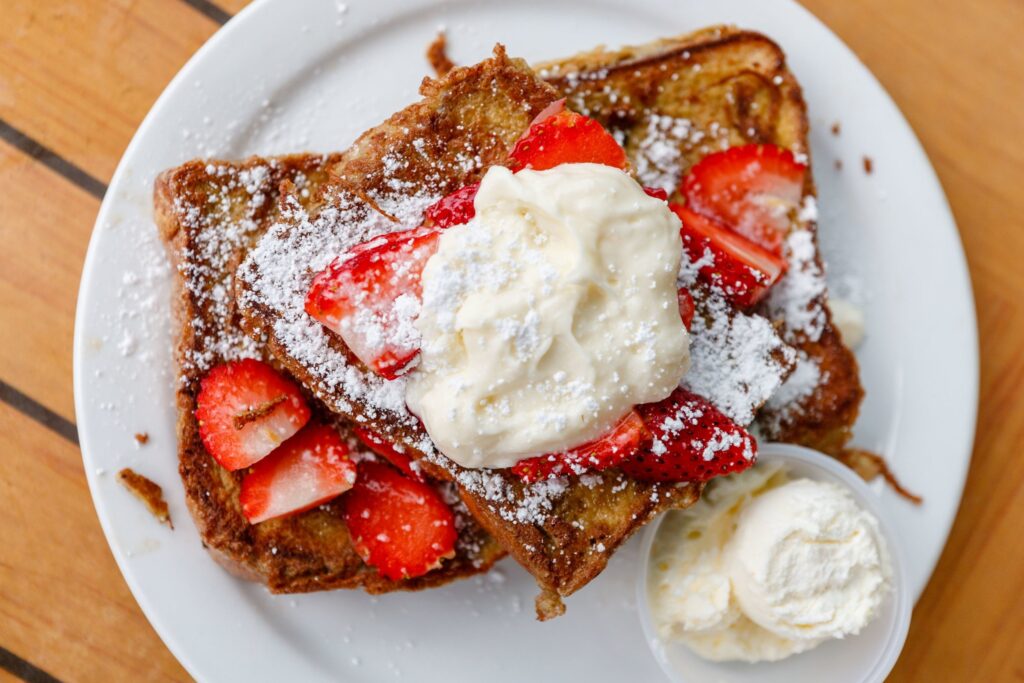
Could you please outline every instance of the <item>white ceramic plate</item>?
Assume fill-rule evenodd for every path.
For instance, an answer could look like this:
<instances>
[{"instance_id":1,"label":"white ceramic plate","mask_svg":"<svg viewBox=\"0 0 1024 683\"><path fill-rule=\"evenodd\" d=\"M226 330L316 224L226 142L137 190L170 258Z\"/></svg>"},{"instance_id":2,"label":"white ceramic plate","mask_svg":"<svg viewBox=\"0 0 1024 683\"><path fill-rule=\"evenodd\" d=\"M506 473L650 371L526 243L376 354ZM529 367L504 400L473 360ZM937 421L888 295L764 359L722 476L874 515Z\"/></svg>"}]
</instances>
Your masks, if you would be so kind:
<instances>
[{"instance_id":1,"label":"white ceramic plate","mask_svg":"<svg viewBox=\"0 0 1024 683\"><path fill-rule=\"evenodd\" d=\"M200 680L490 680L658 680L661 675L642 637L633 598L638 544L632 542L614 558L605 574L570 600L567 615L546 625L534 622L532 579L508 560L491 575L433 591L372 598L354 591L281 598L229 577L206 556L187 514L176 471L168 301L169 276L151 218L151 186L156 173L194 156L341 150L363 130L414 99L418 83L427 72L423 49L441 24L447 27L455 60L476 62L500 39L512 54L539 61L597 46L641 42L723 21L761 30L781 43L809 101L822 214L821 232L834 286L860 299L866 309L868 339L858 352L867 391L856 443L886 453L907 485L924 495L926 504L915 509L880 486L878 491L906 546L912 585L919 595L933 570L959 502L973 441L977 386L976 328L969 280L958 236L939 183L909 126L878 83L837 38L800 6L789 2L645 0L623 3L606 0L429 3L425 0L355 0L348 6L328 0L263 0L246 9L201 49L166 90L129 146L106 195L92 239L80 291L75 340L76 409L86 471L100 520L118 564L143 610L175 655ZM164 485L177 527L173 532L159 525L115 482L112 472L129 465ZM876 172L869 177L859 169L861 156L872 156ZM138 448L131 435L145 431L152 440ZM841 137L828 133L833 121L842 122ZM836 157L847 162L842 173L831 168Z\"/></svg>"}]
</instances>

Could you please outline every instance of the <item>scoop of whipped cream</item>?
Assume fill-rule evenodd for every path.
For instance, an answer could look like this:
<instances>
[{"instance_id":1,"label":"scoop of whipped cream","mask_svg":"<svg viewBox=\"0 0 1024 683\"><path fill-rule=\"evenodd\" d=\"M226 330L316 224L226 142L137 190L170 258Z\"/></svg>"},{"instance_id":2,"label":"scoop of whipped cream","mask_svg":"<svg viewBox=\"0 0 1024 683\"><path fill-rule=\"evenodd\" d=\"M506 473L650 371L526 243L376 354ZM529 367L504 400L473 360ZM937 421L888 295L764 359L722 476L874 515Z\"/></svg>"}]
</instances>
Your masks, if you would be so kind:
<instances>
[{"instance_id":1,"label":"scoop of whipped cream","mask_svg":"<svg viewBox=\"0 0 1024 683\"><path fill-rule=\"evenodd\" d=\"M739 517L736 532L729 546L730 575L736 598L743 612L757 624L781 636L801 640L843 637L860 631L879 609L891 576L885 546L876 519L857 505L847 490L833 483L800 479L768 491L752 500Z\"/></svg>"},{"instance_id":2,"label":"scoop of whipped cream","mask_svg":"<svg viewBox=\"0 0 1024 683\"><path fill-rule=\"evenodd\" d=\"M856 634L875 617L891 585L891 563L875 517L858 506L849 492L836 484L805 479L790 481L781 469L760 466L742 474L720 480L695 507L666 521L655 544L652 574L652 606L661 638L680 640L704 658L716 661L775 661L814 647L827 639Z\"/></svg>"},{"instance_id":3,"label":"scoop of whipped cream","mask_svg":"<svg viewBox=\"0 0 1024 683\"><path fill-rule=\"evenodd\" d=\"M422 275L423 303L416 325L422 336L421 361L409 377L407 401L441 452L465 467L509 467L523 458L566 450L602 436L636 404L662 400L675 389L689 366L688 337L678 310L676 280L682 252L679 221L663 201L649 197L633 179L620 170L596 164L566 164L544 171L525 170L515 174L498 166L487 171L475 199L475 217L470 223L445 230Z\"/></svg>"}]
</instances>

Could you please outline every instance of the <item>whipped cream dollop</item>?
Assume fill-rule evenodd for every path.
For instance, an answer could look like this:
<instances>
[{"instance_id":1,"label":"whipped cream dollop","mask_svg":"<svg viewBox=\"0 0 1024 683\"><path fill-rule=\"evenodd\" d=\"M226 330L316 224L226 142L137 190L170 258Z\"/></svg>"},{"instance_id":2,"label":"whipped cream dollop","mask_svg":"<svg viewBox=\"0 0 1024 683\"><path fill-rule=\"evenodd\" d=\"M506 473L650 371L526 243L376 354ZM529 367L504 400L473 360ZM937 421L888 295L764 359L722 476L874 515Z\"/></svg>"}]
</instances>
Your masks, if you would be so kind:
<instances>
[{"instance_id":1,"label":"whipped cream dollop","mask_svg":"<svg viewBox=\"0 0 1024 683\"><path fill-rule=\"evenodd\" d=\"M676 388L689 366L688 337L679 313L676 280L682 253L679 221L663 201L649 197L631 177L618 169L596 164L564 164L548 170L511 172L498 166L488 170L475 197L475 217L470 223L445 229L422 274L422 308L416 324L422 338L420 365L408 375L407 402L441 452L465 467L507 467L526 457L563 451L601 437L636 404L662 400Z\"/></svg>"},{"instance_id":2,"label":"whipped cream dollop","mask_svg":"<svg viewBox=\"0 0 1024 683\"><path fill-rule=\"evenodd\" d=\"M804 479L790 480L779 467L758 466L744 473L718 480L697 505L668 519L661 528L653 552L650 582L652 607L660 638L681 640L703 658L716 661L775 661L812 648L824 641L858 633L876 616L891 586L892 570L886 546L875 517L857 504L848 490L833 483Z\"/></svg>"}]
</instances>

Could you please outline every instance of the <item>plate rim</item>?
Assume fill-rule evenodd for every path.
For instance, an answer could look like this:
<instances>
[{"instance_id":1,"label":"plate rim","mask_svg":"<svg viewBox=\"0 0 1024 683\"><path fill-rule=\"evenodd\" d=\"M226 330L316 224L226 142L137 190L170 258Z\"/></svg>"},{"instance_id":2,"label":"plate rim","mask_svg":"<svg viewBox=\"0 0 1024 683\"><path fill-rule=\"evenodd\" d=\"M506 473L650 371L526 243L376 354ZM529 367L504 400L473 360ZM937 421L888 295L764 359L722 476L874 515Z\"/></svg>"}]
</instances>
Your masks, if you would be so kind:
<instances>
[{"instance_id":1,"label":"plate rim","mask_svg":"<svg viewBox=\"0 0 1024 683\"><path fill-rule=\"evenodd\" d=\"M114 533L113 522L93 467L89 443L92 428L88 420L77 418L88 414L84 407L86 399L85 358L86 341L84 337L85 300L99 256L99 234L105 222L118 204L117 189L121 186L132 159L161 111L176 94L180 87L216 47L245 26L249 17L275 0L254 0L221 26L204 42L169 81L146 114L119 160L100 205L90 236L77 293L73 337L73 393L80 450L91 500L105 539L121 575L144 616L165 646L191 677L198 681L208 680L199 663L152 602Z\"/></svg>"},{"instance_id":2,"label":"plate rim","mask_svg":"<svg viewBox=\"0 0 1024 683\"><path fill-rule=\"evenodd\" d=\"M120 203L119 190L126 182L125 175L159 115L172 99L178 96L182 86L206 60L208 54L240 32L244 33L254 17L266 7L284 0L255 0L218 29L188 60L169 82L147 113L125 150L109 183L90 236L77 295L73 339L73 375L75 413L82 418L77 424L81 452L91 498L108 546L128 587L143 613L163 642L191 676L204 681L206 672L201 667L201 659L195 657L150 599L136 568L131 565L114 531L114 523L94 471L91 442L96 438L85 408L88 390L85 329L85 302L99 258L99 232ZM961 292L970 324L965 326L970 357L963 364L969 368L969 402L973 407L964 424L968 438L962 449L967 452L957 473L959 479L956 505L951 506L943 520L943 543L934 554L925 584L918 588L916 600L930 582L940 558L948 544L949 536L962 503L976 438L980 369L977 317L973 285L961 234L942 183L921 142L901 110L878 79L841 38L804 6L789 0L787 11L803 12L832 36L835 42L856 61L899 117L916 154L920 156L939 192L942 204L941 209L953 227L957 246L957 273L951 275L959 281L956 291Z\"/></svg>"}]
</instances>

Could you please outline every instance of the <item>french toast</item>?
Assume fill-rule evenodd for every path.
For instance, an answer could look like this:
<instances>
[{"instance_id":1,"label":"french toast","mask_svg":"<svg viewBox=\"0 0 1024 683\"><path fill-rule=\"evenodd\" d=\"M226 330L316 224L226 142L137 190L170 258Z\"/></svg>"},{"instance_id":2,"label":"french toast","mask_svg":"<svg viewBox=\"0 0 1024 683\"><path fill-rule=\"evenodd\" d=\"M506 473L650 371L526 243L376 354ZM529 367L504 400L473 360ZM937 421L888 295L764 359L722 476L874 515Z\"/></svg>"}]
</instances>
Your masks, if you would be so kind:
<instances>
[{"instance_id":1,"label":"french toast","mask_svg":"<svg viewBox=\"0 0 1024 683\"><path fill-rule=\"evenodd\" d=\"M749 143L770 143L789 150L810 165L806 106L798 83L787 67L782 49L763 34L718 25L687 35L614 51L600 49L566 59L534 65L540 75L561 93L572 108L599 121L621 140L642 184L665 189L678 199L681 179L688 169L712 151ZM832 323L822 261L817 245L815 191L811 173L806 174L804 202L787 241L788 272L758 310L776 324L786 342L797 350L795 371L759 412L757 426L767 440L802 444L842 458L863 396L856 359Z\"/></svg>"},{"instance_id":2,"label":"french toast","mask_svg":"<svg viewBox=\"0 0 1024 683\"><path fill-rule=\"evenodd\" d=\"M462 506L450 484L438 483L453 505L459 535L455 556L420 578L387 580L362 560L354 548L335 501L305 512L252 525L244 516L238 499L242 472L230 472L218 465L204 446L195 412L200 381L209 369L225 361L248 357L271 360L262 342L242 333L232 291L236 266L263 232L278 219L279 194L282 183L294 190L298 202L306 202L317 194L337 156L295 155L268 159L252 158L240 163L194 161L162 173L155 184L155 217L176 273L173 305L180 328L176 348L179 463L187 504L204 544L216 560L234 574L266 584L272 592L289 593L341 588L361 588L372 593L428 588L486 570L505 553L499 544L484 532ZM332 423L354 444L349 428L310 397L313 412L326 423Z\"/></svg>"},{"instance_id":3,"label":"french toast","mask_svg":"<svg viewBox=\"0 0 1024 683\"><path fill-rule=\"evenodd\" d=\"M556 616L564 609L560 599L579 589L601 572L615 548L660 511L695 503L701 487L693 483L652 483L633 480L616 468L571 479L554 478L527 485L507 470L462 468L436 451L417 419L405 408L404 379L386 380L365 368L349 353L342 341L305 313L303 303L312 278L337 255L380 234L417 226L426 207L442 197L480 179L489 166L500 165L533 118L557 98L555 90L539 81L523 61L509 59L499 45L494 56L478 65L454 69L438 80L426 79L421 89L422 99L361 136L333 167L334 181L326 185L312 207L303 206L296 196L284 198L283 219L266 233L239 268L237 302L246 326L256 338L265 336L275 357L332 410L350 417L411 454L429 473L457 482L462 498L478 520L536 578L542 591L537 604L540 619ZM741 348L757 371L750 377L735 380L734 414L743 422L782 382L792 365L791 352L764 318L711 309L702 312L721 343L736 350L717 357L736 361ZM757 329L758 335L745 339L741 329ZM718 376L730 380L723 366Z\"/></svg>"}]
</instances>

